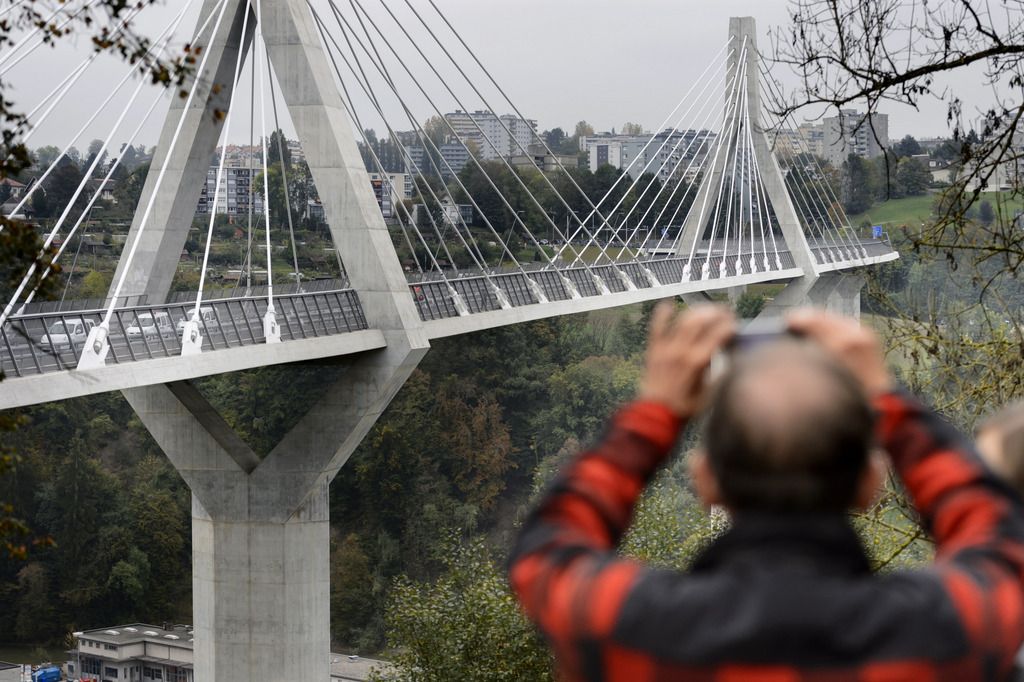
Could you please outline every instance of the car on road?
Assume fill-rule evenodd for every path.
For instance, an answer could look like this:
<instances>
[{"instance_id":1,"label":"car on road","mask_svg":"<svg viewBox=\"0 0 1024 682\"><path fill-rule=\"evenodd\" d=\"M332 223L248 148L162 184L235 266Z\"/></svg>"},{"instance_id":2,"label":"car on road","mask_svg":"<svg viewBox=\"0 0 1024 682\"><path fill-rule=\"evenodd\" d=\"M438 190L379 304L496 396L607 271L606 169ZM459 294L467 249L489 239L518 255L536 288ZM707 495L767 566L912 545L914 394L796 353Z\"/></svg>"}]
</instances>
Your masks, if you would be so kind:
<instances>
[{"instance_id":1,"label":"car on road","mask_svg":"<svg viewBox=\"0 0 1024 682\"><path fill-rule=\"evenodd\" d=\"M129 339L167 337L175 336L175 329L170 317L166 312L141 312L134 316L134 320L126 330L126 334Z\"/></svg>"},{"instance_id":2,"label":"car on road","mask_svg":"<svg viewBox=\"0 0 1024 682\"><path fill-rule=\"evenodd\" d=\"M96 325L95 321L81 318L73 318L71 319L59 320L51 324L39 339L38 344L42 349L48 351L52 350L59 351L71 349L72 345L81 346L86 340L90 331Z\"/></svg>"},{"instance_id":3,"label":"car on road","mask_svg":"<svg viewBox=\"0 0 1024 682\"><path fill-rule=\"evenodd\" d=\"M219 319L214 308L209 306L202 306L200 309L200 329L210 330L220 328ZM185 317L180 318L176 326L177 335L180 336L184 331L185 325L192 315L192 311L189 311Z\"/></svg>"}]
</instances>

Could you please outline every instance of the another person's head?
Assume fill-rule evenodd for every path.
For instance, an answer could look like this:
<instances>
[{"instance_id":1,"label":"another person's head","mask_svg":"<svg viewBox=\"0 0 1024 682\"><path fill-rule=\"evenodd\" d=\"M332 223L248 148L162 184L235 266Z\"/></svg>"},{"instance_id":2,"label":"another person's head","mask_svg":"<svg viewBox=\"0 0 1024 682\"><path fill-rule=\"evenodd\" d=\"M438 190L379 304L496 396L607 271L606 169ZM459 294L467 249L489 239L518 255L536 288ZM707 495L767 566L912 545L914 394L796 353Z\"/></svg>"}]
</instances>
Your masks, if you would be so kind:
<instances>
[{"instance_id":1,"label":"another person's head","mask_svg":"<svg viewBox=\"0 0 1024 682\"><path fill-rule=\"evenodd\" d=\"M1004 477L1019 491L1024 492L1024 400L1003 408L984 421L976 430L976 444L979 452L993 470Z\"/></svg>"},{"instance_id":2,"label":"another person's head","mask_svg":"<svg viewBox=\"0 0 1024 682\"><path fill-rule=\"evenodd\" d=\"M704 452L695 458L693 472L698 494L709 504L722 504L732 512L807 513L840 513L870 504L884 474L884 467L872 456L873 414L864 390L853 374L814 343L785 339L735 356L713 392L704 434Z\"/></svg>"}]
</instances>

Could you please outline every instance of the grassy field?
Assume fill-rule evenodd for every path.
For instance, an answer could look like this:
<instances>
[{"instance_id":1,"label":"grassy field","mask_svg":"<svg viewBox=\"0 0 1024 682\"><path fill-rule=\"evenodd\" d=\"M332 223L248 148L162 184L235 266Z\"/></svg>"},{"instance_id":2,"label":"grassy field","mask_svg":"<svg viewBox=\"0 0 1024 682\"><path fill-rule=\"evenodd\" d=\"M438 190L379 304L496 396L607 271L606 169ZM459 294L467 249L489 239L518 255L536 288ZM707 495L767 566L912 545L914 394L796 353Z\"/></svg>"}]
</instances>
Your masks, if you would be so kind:
<instances>
[{"instance_id":1,"label":"grassy field","mask_svg":"<svg viewBox=\"0 0 1024 682\"><path fill-rule=\"evenodd\" d=\"M865 222L875 225L884 225L889 227L914 226L929 221L936 195L928 194L923 196L892 200L877 204L864 213L849 216L852 225L856 227ZM1018 210L1024 209L1024 201L1020 198L1012 199L1005 193L983 192L979 201L988 200L999 215L1009 218Z\"/></svg>"},{"instance_id":2,"label":"grassy field","mask_svg":"<svg viewBox=\"0 0 1024 682\"><path fill-rule=\"evenodd\" d=\"M931 194L921 196L892 200L877 204L864 213L849 216L852 226L858 226L865 222L875 225L892 225L897 226L917 224L924 222L930 217L935 196Z\"/></svg>"}]
</instances>

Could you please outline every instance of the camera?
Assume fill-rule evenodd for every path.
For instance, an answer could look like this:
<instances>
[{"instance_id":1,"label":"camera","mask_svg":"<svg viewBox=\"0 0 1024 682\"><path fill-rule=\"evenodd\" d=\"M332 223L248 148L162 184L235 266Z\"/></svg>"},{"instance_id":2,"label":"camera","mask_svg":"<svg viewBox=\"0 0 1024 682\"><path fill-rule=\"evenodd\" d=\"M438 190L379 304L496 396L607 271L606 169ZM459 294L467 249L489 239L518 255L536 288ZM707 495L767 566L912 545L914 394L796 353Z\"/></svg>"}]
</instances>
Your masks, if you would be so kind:
<instances>
[{"instance_id":1,"label":"camera","mask_svg":"<svg viewBox=\"0 0 1024 682\"><path fill-rule=\"evenodd\" d=\"M797 337L787 328L784 318L771 318L769 319L756 319L749 322L727 343L723 349L712 358L708 372L708 379L712 381L721 376L729 366L730 357L739 353L747 352L779 340Z\"/></svg>"}]
</instances>

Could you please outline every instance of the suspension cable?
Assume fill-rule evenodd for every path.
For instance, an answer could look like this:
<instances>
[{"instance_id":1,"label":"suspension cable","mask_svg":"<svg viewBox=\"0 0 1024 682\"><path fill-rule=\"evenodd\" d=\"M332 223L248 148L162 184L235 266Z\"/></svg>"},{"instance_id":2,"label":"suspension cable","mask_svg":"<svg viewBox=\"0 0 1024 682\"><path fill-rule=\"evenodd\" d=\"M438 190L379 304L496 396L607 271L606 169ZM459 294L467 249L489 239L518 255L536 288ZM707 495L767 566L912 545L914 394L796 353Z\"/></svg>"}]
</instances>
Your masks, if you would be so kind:
<instances>
[{"instance_id":1,"label":"suspension cable","mask_svg":"<svg viewBox=\"0 0 1024 682\"><path fill-rule=\"evenodd\" d=\"M238 50L231 83L232 87L228 103L224 126L221 136L223 143L219 157L215 182L212 207L207 233L195 302L190 322L199 323L209 257L212 244L222 182L226 185L224 174L232 121L235 113L234 104L238 89L245 52L243 48L245 38L248 34L250 11L250 0L245 0L241 43ZM182 344L183 352L186 345L186 336L190 333L187 327L183 332ZM265 177L265 183L269 179Z\"/></svg>"},{"instance_id":2,"label":"suspension cable","mask_svg":"<svg viewBox=\"0 0 1024 682\"><path fill-rule=\"evenodd\" d=\"M328 45L328 38L338 51L340 56L354 76L356 80L375 108L388 130L391 139L397 139L397 135L384 115L377 97L369 87L361 63L358 59L343 27L342 31L359 69L358 73L342 52L336 40L326 32L326 28L317 12L312 10L325 45ZM432 260L434 266L448 285L450 293L460 311L464 310L464 303L461 296L448 281L436 259L436 255L432 254L423 236L404 203L399 202L406 215L410 225L423 245L428 257ZM490 286L503 307L509 307L508 298L504 293L491 279L486 270L486 264L477 258L456 227L456 234L480 269L483 276ZM363 132L364 128L360 121L353 101L341 76L339 68L332 52L327 50L348 103L346 109L359 129ZM441 204L426 179L404 145L400 145L406 163L414 170L418 171L428 189L438 204ZM374 159L382 175L385 175L385 168L376 153L363 134L364 142ZM399 216L399 223L417 266L422 275L423 270ZM418 128L416 121L404 103L399 100L414 128ZM426 154L434 168L436 173L441 174L432 155ZM437 232L438 230L432 215L428 210L428 217ZM467 231L470 235L470 239L475 241L467 225ZM470 197L477 210L480 209ZM421 132L422 136L426 138L425 132ZM490 223L484 215L485 222ZM454 263L453 258L450 262Z\"/></svg>"},{"instance_id":3,"label":"suspension cable","mask_svg":"<svg viewBox=\"0 0 1024 682\"><path fill-rule=\"evenodd\" d=\"M539 172L541 177L554 195L581 227L586 229L579 217L534 159L532 154L522 144L500 117L495 116L498 123L509 138L524 155L533 167ZM493 113L494 109L459 64L433 30L410 2L406 0L406 4L466 81L481 100L485 107ZM598 209L572 176L562 167L561 162L551 151L546 142L542 142L546 151L550 154L572 185L576 189L591 208L592 212L597 212L603 223L607 224L607 219L599 213ZM387 5L385 0L380 0L381 4L439 78L439 74L422 50L393 12ZM598 258L605 257L611 260L604 246L599 245L601 252ZM359 0L349 0L355 3L362 7ZM450 94L455 95L442 79ZM514 110L518 111L514 104L510 103ZM549 218L549 222L554 224L554 220ZM562 238L568 238L568 234L564 234ZM525 120L519 113L520 120ZM364 15L367 10L363 9Z\"/></svg>"},{"instance_id":4,"label":"suspension cable","mask_svg":"<svg viewBox=\"0 0 1024 682\"><path fill-rule=\"evenodd\" d=\"M454 179L479 214L502 247L503 252L507 253L521 273L530 281L525 271L515 258L504 239L500 235L461 180L445 158L441 155L440 151L418 123L398 93L396 87L385 76L385 80L389 82L390 89L401 105L423 141L428 142L452 175ZM473 159L484 178L502 201L507 209L514 213L507 201L490 179L489 175L480 167L478 162ZM344 62L355 75L356 71L348 62L336 40L330 34L325 32L335 46ZM388 128L392 138L398 140L397 136L384 116L382 111L378 109L378 113ZM357 76L357 81L372 101L376 103L376 98L369 92L368 84L364 84ZM339 19L339 26L347 38L347 32ZM378 71L382 71L381 67L375 63ZM364 48L364 52L369 52Z\"/></svg>"},{"instance_id":5,"label":"suspension cable","mask_svg":"<svg viewBox=\"0 0 1024 682\"><path fill-rule=\"evenodd\" d=\"M677 154L680 146L686 138L686 134L681 134L668 156L662 163L655 176L660 176L666 165L675 157L675 162L669 176L678 178L674 185L668 203L675 195L680 185L684 181L685 173L679 177L677 173L683 161L689 158L690 162L687 172L698 157L706 141L706 136L700 135L700 131L704 130L709 121L714 115L718 99L713 97L704 99L703 103L696 113L702 118L698 126L689 130L693 130L686 147L681 154ZM638 232L670 184L665 182L659 189L641 217L633 233L627 239L632 240L634 235ZM649 189L649 184L648 187L627 214L625 220L631 216ZM716 78L718 71L717 68L712 77L706 84L698 96L702 96L704 92ZM693 157L690 156L690 151L699 137L701 142ZM655 227L667 208L668 202L654 221ZM678 130L681 126L682 118L674 129ZM610 212L614 215L617 208ZM617 259L621 258L621 251Z\"/></svg>"},{"instance_id":6,"label":"suspension cable","mask_svg":"<svg viewBox=\"0 0 1024 682\"><path fill-rule=\"evenodd\" d=\"M140 79L139 83L99 149L51 231L47 237L37 258L33 260L16 290L0 315L0 328L7 320L21 295L37 271L41 258L50 247L73 209L75 204L88 184L112 140L137 100L145 84L144 80ZM190 0L185 9L178 15L177 20L167 27L160 38L176 29L192 1ZM45 277L45 273L32 292L32 296ZM96 191L101 193L103 185Z\"/></svg>"},{"instance_id":7,"label":"suspension cable","mask_svg":"<svg viewBox=\"0 0 1024 682\"><path fill-rule=\"evenodd\" d=\"M148 202L139 225L136 235L123 266L123 270L110 299L100 327L105 331L109 330L109 324L122 289L142 236L156 202L157 195L170 163L170 159L180 136L190 108L200 87L200 77L205 71L211 49L205 49L200 60L196 78L186 98L179 120L172 137ZM220 9L211 34L211 43L218 33L228 6L228 0L220 0Z\"/></svg>"},{"instance_id":8,"label":"suspension cable","mask_svg":"<svg viewBox=\"0 0 1024 682\"><path fill-rule=\"evenodd\" d=\"M159 92L131 135L111 162L106 174L96 190L61 244L53 259L54 263L58 261L81 225L92 209L95 203L101 196L104 188L110 181L114 173L119 166L128 148L132 145L143 128L168 90L164 89ZM40 274L40 280L29 294L16 314L22 314L26 306L31 303L40 287L42 282L53 270L47 269ZM69 275L68 285L71 280ZM79 250L81 243L79 239Z\"/></svg>"},{"instance_id":9,"label":"suspension cable","mask_svg":"<svg viewBox=\"0 0 1024 682\"><path fill-rule=\"evenodd\" d=\"M745 64L746 47L746 37L744 37L740 50L740 54L733 77L731 86L726 90L731 90L726 101L726 110L723 125L729 121L737 105L737 94L739 89L741 66ZM697 226L687 263L683 269L683 280L689 277L690 267L695 251L697 242L701 240L704 229L704 218L708 200L712 191L711 182L709 182L704 197L698 219ZM725 129L717 142L715 152L711 167L711 180L714 181L714 175L717 171L719 155L727 143ZM713 229L708 254L702 270L702 279L706 278L704 273L708 272L708 263L714 237L714 227ZM719 179L719 198L721 194L723 181ZM722 162L727 164L728 149L726 149L726 155ZM717 224L717 211L716 213L716 226Z\"/></svg>"},{"instance_id":10,"label":"suspension cable","mask_svg":"<svg viewBox=\"0 0 1024 682\"><path fill-rule=\"evenodd\" d=\"M432 99L399 55L391 43L369 15L367 18L378 34L420 91L453 134L457 136L457 132ZM477 159L471 155L470 159L479 170L513 215L513 219L522 226L523 230L533 243L536 250L549 264L553 264L552 259L542 247L536 237L507 201ZM507 159L501 157L502 162L539 211L547 216L557 234L561 234L561 230L550 219L543 207ZM347 20L338 12L333 0L328 0L340 20L351 27ZM372 57L357 35L356 40L371 59ZM595 285L599 280L585 263L584 267L595 279ZM394 89L394 84L385 75L385 80L389 80L389 85ZM474 119L474 124L478 126Z\"/></svg>"}]
</instances>

